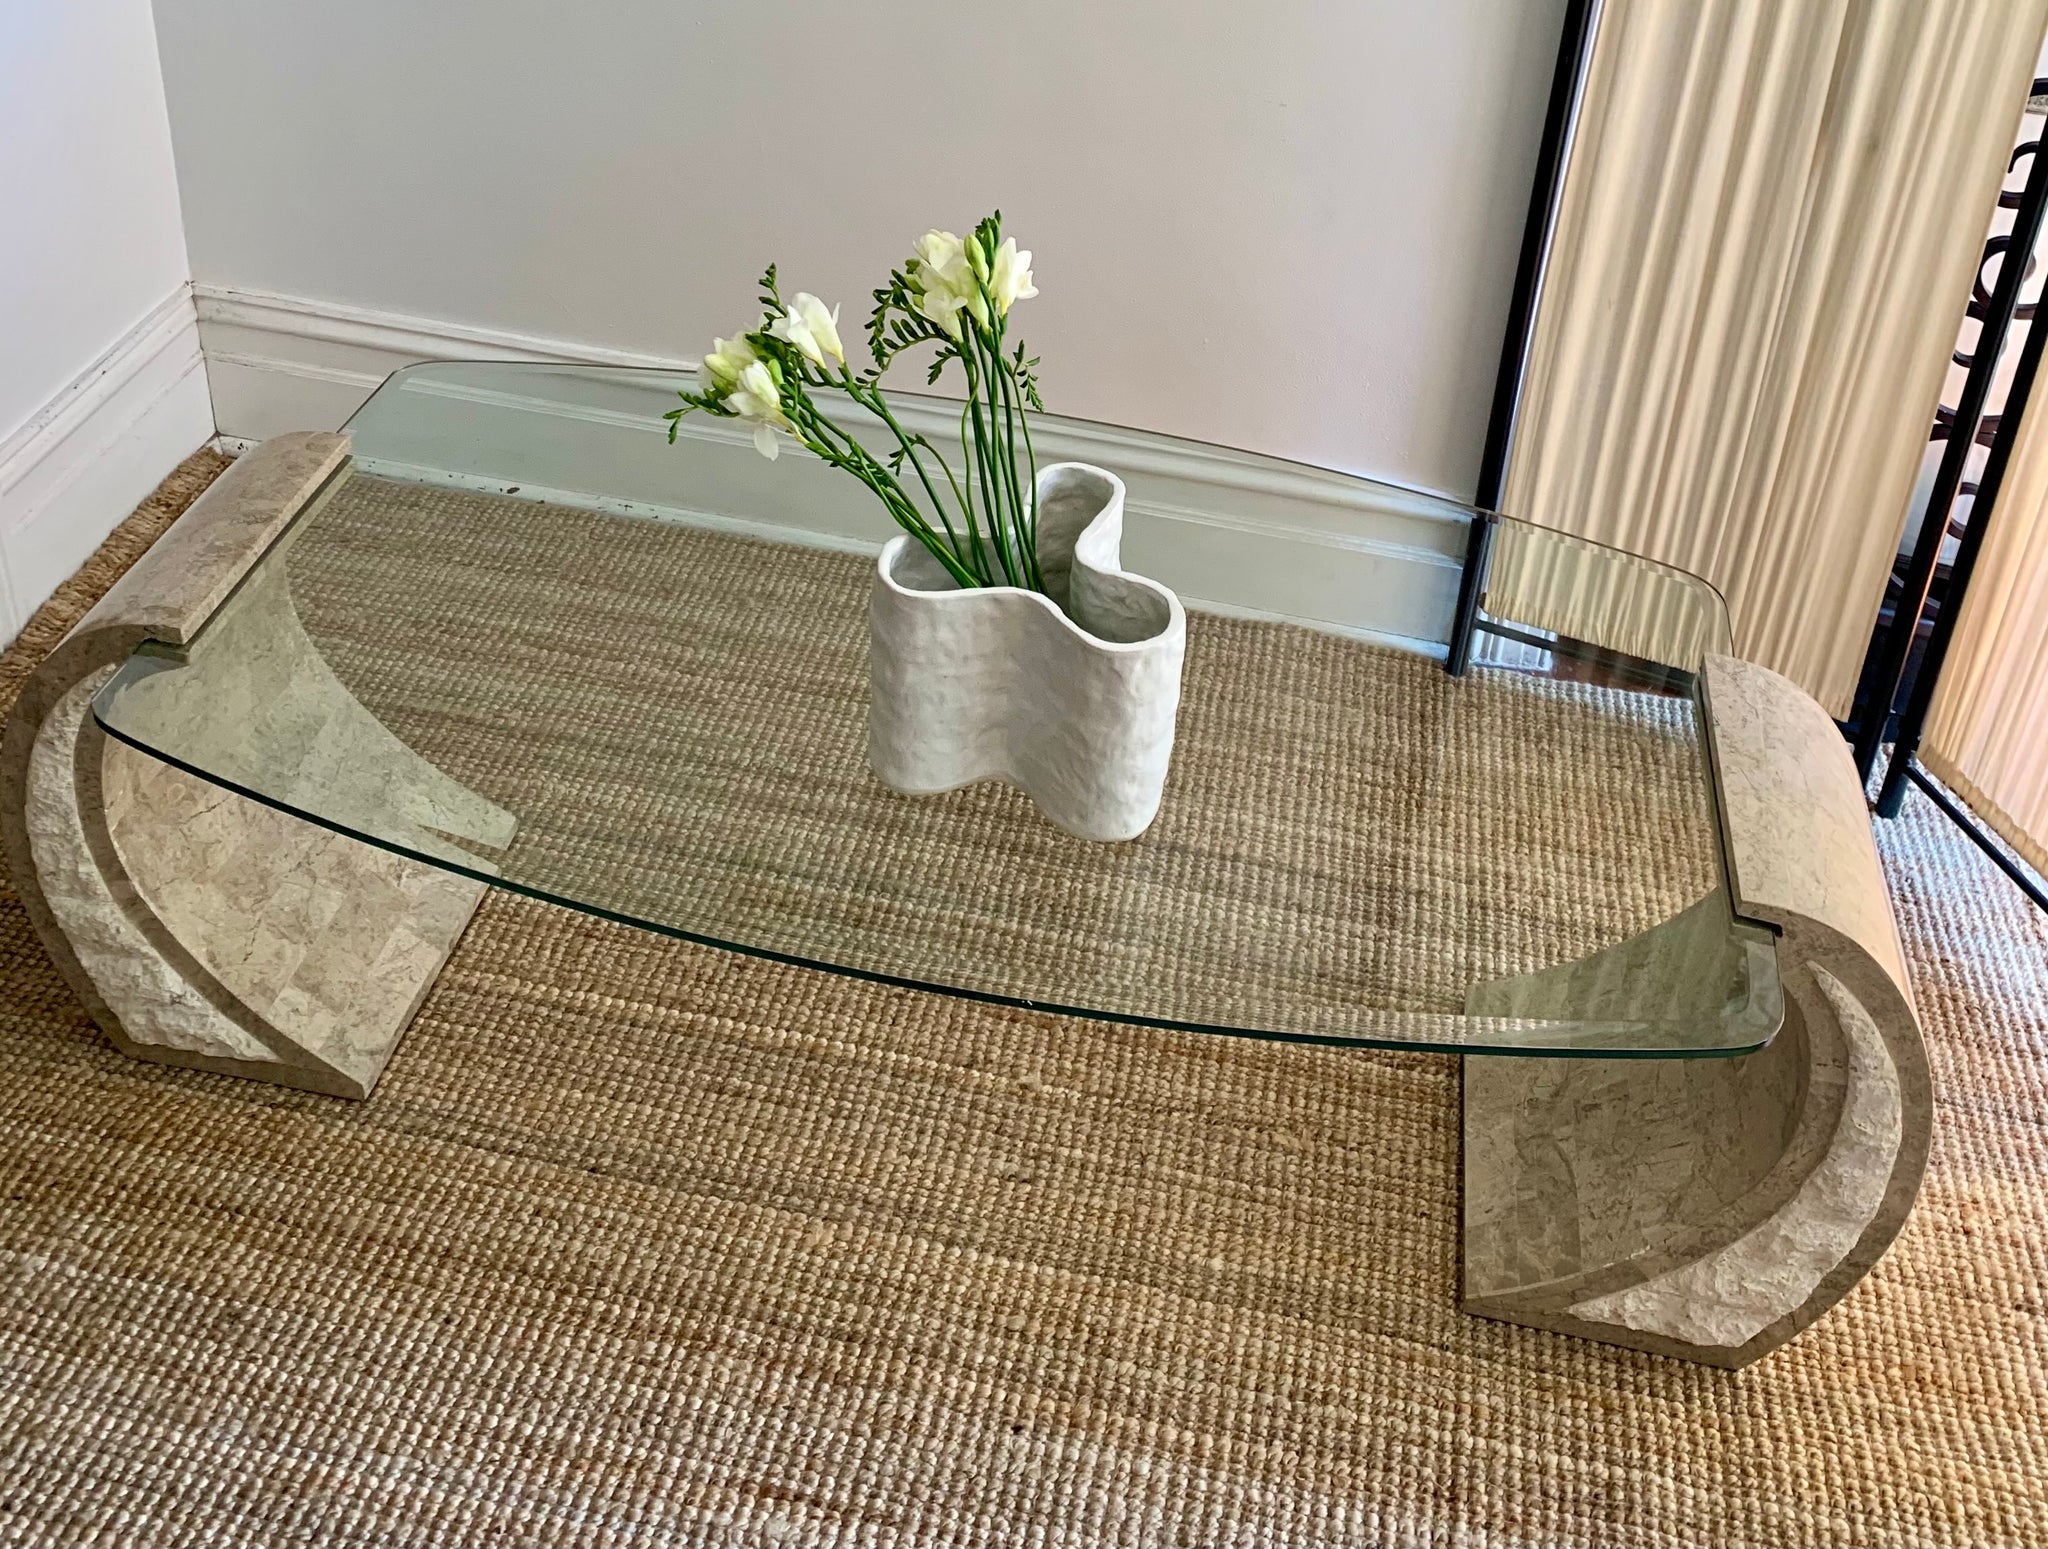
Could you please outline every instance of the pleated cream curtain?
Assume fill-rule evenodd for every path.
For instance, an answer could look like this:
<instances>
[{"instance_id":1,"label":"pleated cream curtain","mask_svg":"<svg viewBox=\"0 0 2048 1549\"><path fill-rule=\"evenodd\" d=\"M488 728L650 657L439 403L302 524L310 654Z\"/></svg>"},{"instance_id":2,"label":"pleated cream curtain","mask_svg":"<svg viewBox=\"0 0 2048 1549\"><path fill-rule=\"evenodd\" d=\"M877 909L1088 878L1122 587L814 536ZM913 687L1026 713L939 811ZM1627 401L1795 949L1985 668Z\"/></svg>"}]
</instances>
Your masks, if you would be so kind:
<instances>
[{"instance_id":1,"label":"pleated cream curtain","mask_svg":"<svg viewBox=\"0 0 2048 1549\"><path fill-rule=\"evenodd\" d=\"M1962 609L1925 728L1921 760L2036 868L2048 873L2048 404L2041 398L2048 384L2037 381Z\"/></svg>"},{"instance_id":2,"label":"pleated cream curtain","mask_svg":"<svg viewBox=\"0 0 2048 1549\"><path fill-rule=\"evenodd\" d=\"M1532 332L1523 398L1500 500L1504 512L1655 558L1707 577L1728 597L1738 653L1787 673L1839 716L1847 714L2048 15L2048 0L1603 0ZM1604 617L1597 588L1578 600L1507 555L1489 581L1488 608L1673 662L1683 654L1655 619ZM1692 627L1681 608L1670 629Z\"/></svg>"}]
</instances>

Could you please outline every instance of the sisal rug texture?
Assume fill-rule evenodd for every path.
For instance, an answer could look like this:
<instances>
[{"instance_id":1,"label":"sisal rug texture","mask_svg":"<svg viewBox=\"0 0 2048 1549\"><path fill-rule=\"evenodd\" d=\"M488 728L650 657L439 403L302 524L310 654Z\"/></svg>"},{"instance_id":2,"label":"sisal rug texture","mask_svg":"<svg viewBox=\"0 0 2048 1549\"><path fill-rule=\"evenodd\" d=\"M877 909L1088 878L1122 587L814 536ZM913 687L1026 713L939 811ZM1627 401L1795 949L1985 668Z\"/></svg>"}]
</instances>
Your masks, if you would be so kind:
<instances>
[{"instance_id":1,"label":"sisal rug texture","mask_svg":"<svg viewBox=\"0 0 2048 1549\"><path fill-rule=\"evenodd\" d=\"M1926 1191L1892 1254L1817 1328L1738 1375L1461 1317L1455 1303L1457 1064L1440 1056L1339 1052L1107 1026L926 996L695 948L503 894L489 896L371 1103L353 1104L123 1060L104 1043L48 965L11 894L0 893L0 1545L644 1545L2030 1544L2048 1541L2048 937L2040 917L1917 797L1881 836L1932 1052L1938 1113ZM197 458L156 495L0 658L0 698L219 466Z\"/></svg>"}]
</instances>

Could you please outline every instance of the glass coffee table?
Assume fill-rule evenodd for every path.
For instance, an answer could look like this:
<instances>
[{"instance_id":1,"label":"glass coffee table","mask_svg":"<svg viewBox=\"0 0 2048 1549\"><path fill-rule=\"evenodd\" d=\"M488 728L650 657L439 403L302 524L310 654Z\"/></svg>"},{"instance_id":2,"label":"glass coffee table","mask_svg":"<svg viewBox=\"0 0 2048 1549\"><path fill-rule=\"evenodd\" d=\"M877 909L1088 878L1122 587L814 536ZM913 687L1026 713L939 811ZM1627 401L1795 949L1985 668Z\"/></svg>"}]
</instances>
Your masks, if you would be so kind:
<instances>
[{"instance_id":1,"label":"glass coffee table","mask_svg":"<svg viewBox=\"0 0 2048 1549\"><path fill-rule=\"evenodd\" d=\"M59 647L21 696L1 758L10 862L49 949L107 1033L137 1056L366 1098L486 887L498 886L680 938L832 972L1070 1016L1238 1036L1479 1056L1465 1066L1465 1304L1474 1312L1732 1366L1788 1339L1862 1276L1911 1208L1927 1146L1927 1071L1858 785L1831 722L1791 684L1731 657L1725 608L1705 583L1635 557L1371 481L1147 433L1046 417L1038 455L1101 463L1129 485L1124 563L1179 590L1191 613L1179 736L1160 816L1139 839L1105 846L1071 838L1001 783L912 800L888 792L866 769L866 610L876 548L894 531L863 489L802 455L764 462L742 433L690 420L672 447L661 416L687 378L666 373L516 364L431 364L396 373L342 432L281 436L240 459ZM1462 677L1442 667L1463 583L1478 607L1478 650ZM911 401L906 418L950 425L943 400ZM1474 522L1488 534L1482 573L1464 574Z\"/></svg>"}]
</instances>

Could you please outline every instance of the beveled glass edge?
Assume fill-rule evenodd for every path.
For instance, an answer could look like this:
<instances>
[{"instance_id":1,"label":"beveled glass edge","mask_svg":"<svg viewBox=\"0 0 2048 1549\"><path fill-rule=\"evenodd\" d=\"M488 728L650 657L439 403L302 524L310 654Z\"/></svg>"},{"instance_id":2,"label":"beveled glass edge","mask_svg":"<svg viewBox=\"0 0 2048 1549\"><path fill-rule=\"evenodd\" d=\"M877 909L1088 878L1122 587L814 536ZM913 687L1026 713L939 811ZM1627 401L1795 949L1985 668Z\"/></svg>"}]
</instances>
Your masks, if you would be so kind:
<instances>
[{"instance_id":1,"label":"beveled glass edge","mask_svg":"<svg viewBox=\"0 0 2048 1549\"><path fill-rule=\"evenodd\" d=\"M115 741L217 787L345 838L524 897L669 938L755 958L887 986L1035 1012L1160 1030L1319 1046L1429 1053L1547 1057L1632 1058L1723 1058L1757 1052L1774 1037L1782 1022L1782 1006L1774 1016L1768 1009L1733 1043L1669 1042L1648 1048L1656 1031L1676 1031L1679 1024L1621 1021L1583 1023L1535 1018L1472 1018L1459 1013L1375 1011L1371 1015L1510 1030L1528 1029L1529 1041L1323 1034L1205 1022L1096 1008L947 984L722 938L555 893L353 828L211 772L126 734L106 716L102 699L113 694L131 670L163 659L145 645L132 654L92 698L94 724ZM1754 1007L1756 979L1751 979L1752 996L1744 1008ZM1557 1033L1568 1028L1572 1036L1562 1041Z\"/></svg>"}]
</instances>

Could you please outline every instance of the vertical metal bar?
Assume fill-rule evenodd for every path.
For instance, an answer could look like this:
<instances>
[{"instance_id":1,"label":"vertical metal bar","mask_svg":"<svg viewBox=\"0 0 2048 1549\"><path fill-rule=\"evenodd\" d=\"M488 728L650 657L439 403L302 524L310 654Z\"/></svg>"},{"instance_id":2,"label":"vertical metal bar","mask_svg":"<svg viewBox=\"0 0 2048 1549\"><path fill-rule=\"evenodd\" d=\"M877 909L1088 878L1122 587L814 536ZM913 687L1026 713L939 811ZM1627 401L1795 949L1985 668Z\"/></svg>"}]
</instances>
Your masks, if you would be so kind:
<instances>
[{"instance_id":1,"label":"vertical metal bar","mask_svg":"<svg viewBox=\"0 0 2048 1549\"><path fill-rule=\"evenodd\" d=\"M1892 766L1905 768L1907 778L1920 787L1925 795L2023 891L2030 900L2044 911L2048 911L2048 894L1985 833L1972 815L1962 808L1934 781L1916 766L1906 763Z\"/></svg>"},{"instance_id":2,"label":"vertical metal bar","mask_svg":"<svg viewBox=\"0 0 2048 1549\"><path fill-rule=\"evenodd\" d=\"M1463 677L1469 668L1479 611L1491 558L1493 538L1498 519L1488 511L1474 513L1468 533L1467 552L1461 572L1446 668L1453 677Z\"/></svg>"},{"instance_id":3,"label":"vertical metal bar","mask_svg":"<svg viewBox=\"0 0 2048 1549\"><path fill-rule=\"evenodd\" d=\"M1910 766L1920 743L1931 701L1959 623L1963 601L1992 520L2048 338L2048 310L2031 320L1966 528L1960 540L1949 583L1922 662L1916 674L1894 738L1892 758L1875 807L1886 818L1897 816ZM2008 268L2023 269L2031 248L2009 247L2004 260ZM2037 152L2037 167L2048 164L2048 152Z\"/></svg>"},{"instance_id":4,"label":"vertical metal bar","mask_svg":"<svg viewBox=\"0 0 2048 1549\"><path fill-rule=\"evenodd\" d=\"M2036 144L2024 190L1971 356L1971 363L1904 578L1898 609L1877 648L1878 659L1855 748L1858 773L1867 780L1885 737L1892 709L1928 598L1953 506L2006 339L2021 286L2048 204L2048 154ZM1981 488L1973 511L1986 508ZM1954 610L1944 605L1944 619Z\"/></svg>"},{"instance_id":5,"label":"vertical metal bar","mask_svg":"<svg viewBox=\"0 0 2048 1549\"><path fill-rule=\"evenodd\" d=\"M1598 0L1567 0L1553 77L1513 286L1474 502L1486 514L1497 506L1519 407L1535 307L1548 254L1571 131L1583 85L1584 67L1597 22ZM1471 524L1446 664L1451 675L1462 676L1469 665L1485 563L1490 554L1493 521L1484 515Z\"/></svg>"}]
</instances>

